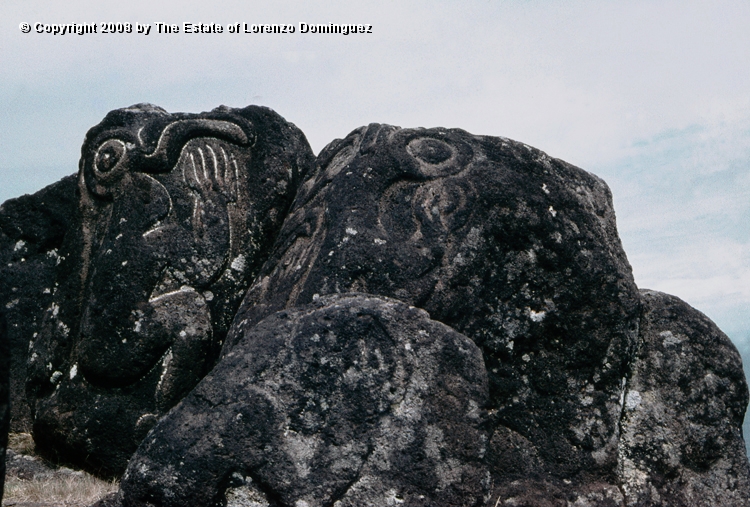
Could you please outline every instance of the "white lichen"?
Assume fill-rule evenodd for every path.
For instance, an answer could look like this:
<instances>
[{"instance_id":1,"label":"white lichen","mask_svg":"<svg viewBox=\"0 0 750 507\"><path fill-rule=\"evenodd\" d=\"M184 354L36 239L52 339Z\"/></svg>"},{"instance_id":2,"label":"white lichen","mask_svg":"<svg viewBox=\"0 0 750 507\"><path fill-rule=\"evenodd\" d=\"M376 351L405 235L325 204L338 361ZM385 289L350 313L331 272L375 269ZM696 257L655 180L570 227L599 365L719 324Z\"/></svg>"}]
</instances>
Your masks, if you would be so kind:
<instances>
[{"instance_id":1,"label":"white lichen","mask_svg":"<svg viewBox=\"0 0 750 507\"><path fill-rule=\"evenodd\" d=\"M663 338L663 346L666 347L671 345L675 345L680 343L684 340L678 335L674 335L671 331L667 330L659 333L659 336Z\"/></svg>"},{"instance_id":2,"label":"white lichen","mask_svg":"<svg viewBox=\"0 0 750 507\"><path fill-rule=\"evenodd\" d=\"M231 264L231 268L235 271L239 272L243 272L245 270L246 266L246 260L244 255L240 254L233 260Z\"/></svg>"},{"instance_id":3,"label":"white lichen","mask_svg":"<svg viewBox=\"0 0 750 507\"><path fill-rule=\"evenodd\" d=\"M537 323L543 321L546 315L546 311L539 311L539 312L529 309L529 316L532 321Z\"/></svg>"},{"instance_id":4,"label":"white lichen","mask_svg":"<svg viewBox=\"0 0 750 507\"><path fill-rule=\"evenodd\" d=\"M633 410L637 408L641 404L642 400L641 394L637 391L633 390L633 391L628 392L625 398L625 406L627 410Z\"/></svg>"}]
</instances>

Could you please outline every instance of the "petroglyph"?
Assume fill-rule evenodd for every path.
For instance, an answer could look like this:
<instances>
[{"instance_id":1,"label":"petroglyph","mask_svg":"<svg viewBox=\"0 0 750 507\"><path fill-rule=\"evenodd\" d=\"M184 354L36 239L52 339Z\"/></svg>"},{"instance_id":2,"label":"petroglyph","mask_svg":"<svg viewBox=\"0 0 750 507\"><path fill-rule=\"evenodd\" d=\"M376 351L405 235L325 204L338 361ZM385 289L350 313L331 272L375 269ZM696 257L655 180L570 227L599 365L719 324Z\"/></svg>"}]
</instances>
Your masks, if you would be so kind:
<instances>
[{"instance_id":1,"label":"petroglyph","mask_svg":"<svg viewBox=\"0 0 750 507\"><path fill-rule=\"evenodd\" d=\"M149 104L113 111L86 135L78 177L80 229L65 256L78 260L60 268L79 273L76 278L68 276L52 299L57 311L48 313L33 344L28 389L34 399L36 414L35 431L47 434L40 444L55 453L80 444L82 456L70 457L84 465L122 470L128 457L153 422L182 398L214 365L229 325L245 290L262 263L288 209L300 179L311 168L313 157L302 134L268 109L253 107L242 109L220 108L200 115L172 114ZM75 363L77 375L59 378L51 387L47 363L56 371L68 371ZM103 412L115 420L110 431L94 431ZM89 415L78 409L72 422L59 415L72 405L88 407Z\"/></svg>"}]
</instances>

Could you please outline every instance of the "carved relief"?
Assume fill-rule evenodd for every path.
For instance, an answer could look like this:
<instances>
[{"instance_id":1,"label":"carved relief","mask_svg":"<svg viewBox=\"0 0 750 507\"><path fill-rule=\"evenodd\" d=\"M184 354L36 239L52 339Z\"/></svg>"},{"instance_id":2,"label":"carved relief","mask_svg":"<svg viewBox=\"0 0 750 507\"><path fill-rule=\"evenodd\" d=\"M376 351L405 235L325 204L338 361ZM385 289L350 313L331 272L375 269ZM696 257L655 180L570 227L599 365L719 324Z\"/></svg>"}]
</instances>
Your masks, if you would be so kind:
<instances>
[{"instance_id":1,"label":"carved relief","mask_svg":"<svg viewBox=\"0 0 750 507\"><path fill-rule=\"evenodd\" d=\"M240 299L261 262L294 195L298 179L313 159L300 132L287 129L284 137L270 138L287 123L276 116L274 130L258 132L253 120L267 121L271 113L261 108L232 109L222 108L201 115L171 114L153 106L141 105L113 112L89 132L83 146L79 180L79 207L82 218L80 241L70 246L69 256L78 260L79 280L70 280L55 294L37 339L32 344L28 388L36 404L35 432L41 434L42 447L54 452L83 438L92 423L81 414L72 426L60 416L61 405L103 403L128 437L112 460L121 469L135 445L160 415L177 403L212 368ZM94 461L103 461L108 443L86 441Z\"/></svg>"},{"instance_id":2,"label":"carved relief","mask_svg":"<svg viewBox=\"0 0 750 507\"><path fill-rule=\"evenodd\" d=\"M573 479L584 467L606 476L614 471L622 379L636 340L638 296L616 233L607 187L595 177L522 144L500 138L476 136L457 129L408 129L372 124L328 145L319 155L316 176L304 183L290 215L296 218L286 221L271 255L245 299L222 352L224 356L260 320L274 312L310 302L325 295L353 291L392 297L428 311L432 317L469 336L482 348L490 379L490 403L499 431L510 431L534 443L546 473ZM581 391L594 393L582 401Z\"/></svg>"}]
</instances>

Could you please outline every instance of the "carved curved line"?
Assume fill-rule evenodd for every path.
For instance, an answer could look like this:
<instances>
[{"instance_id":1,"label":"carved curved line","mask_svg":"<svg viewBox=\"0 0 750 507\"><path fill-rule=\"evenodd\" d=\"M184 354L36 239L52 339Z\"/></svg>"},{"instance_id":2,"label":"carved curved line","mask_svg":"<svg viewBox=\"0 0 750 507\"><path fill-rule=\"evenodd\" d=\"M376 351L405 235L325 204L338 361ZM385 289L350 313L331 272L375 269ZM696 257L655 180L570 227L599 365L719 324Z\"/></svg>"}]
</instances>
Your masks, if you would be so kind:
<instances>
[{"instance_id":1,"label":"carved curved line","mask_svg":"<svg viewBox=\"0 0 750 507\"><path fill-rule=\"evenodd\" d=\"M414 180L403 179L393 182L382 194L378 203L378 214L377 223L381 231L389 240L395 236L390 229L383 223L384 209L388 206L384 205L390 197L390 196L405 187L415 184ZM414 233L406 240L415 244L422 235L421 226L421 222L415 214L414 207L417 194L422 185L417 185L411 194L409 205L411 209L411 220L414 226Z\"/></svg>"},{"instance_id":2,"label":"carved curved line","mask_svg":"<svg viewBox=\"0 0 750 507\"><path fill-rule=\"evenodd\" d=\"M238 184L239 180L239 172L237 163L233 153L230 153L231 158L233 163L235 175L235 184Z\"/></svg>"},{"instance_id":3,"label":"carved curved line","mask_svg":"<svg viewBox=\"0 0 750 507\"><path fill-rule=\"evenodd\" d=\"M162 363L166 355L171 349L171 344L166 350L154 364L150 369L139 378L126 386L132 386L147 379L151 373L158 368Z\"/></svg>"},{"instance_id":4,"label":"carved curved line","mask_svg":"<svg viewBox=\"0 0 750 507\"><path fill-rule=\"evenodd\" d=\"M127 144L123 141L114 137L113 139L109 139L101 143L94 154L92 166L94 170L97 180L102 179L106 180L112 178L113 173L116 173L116 169L123 163L126 158L127 152ZM99 170L97 166L98 155L104 145L111 141L117 142L122 145L123 154L120 158L110 170L105 172Z\"/></svg>"},{"instance_id":5,"label":"carved curved line","mask_svg":"<svg viewBox=\"0 0 750 507\"><path fill-rule=\"evenodd\" d=\"M149 235L155 232L160 229L161 229L161 221L157 220L157 221L152 228L142 234L142 237L146 238Z\"/></svg>"},{"instance_id":6,"label":"carved curved line","mask_svg":"<svg viewBox=\"0 0 750 507\"><path fill-rule=\"evenodd\" d=\"M149 300L150 303L153 303L171 296L182 293L189 292L198 293L193 287L187 286L181 286L180 289L165 293L150 299Z\"/></svg>"},{"instance_id":7,"label":"carved curved line","mask_svg":"<svg viewBox=\"0 0 750 507\"><path fill-rule=\"evenodd\" d=\"M195 184L197 185L199 181L197 171L197 167L195 161L195 159L193 153L189 153L190 158L191 160L193 172L193 176L195 180Z\"/></svg>"},{"instance_id":8,"label":"carved curved line","mask_svg":"<svg viewBox=\"0 0 750 507\"><path fill-rule=\"evenodd\" d=\"M419 163L421 171L428 177L436 177L447 176L445 175L440 175L430 174L432 173L443 170L455 163L459 156L458 149L454 146L441 139L433 137L416 137L408 142L405 147L406 152ZM423 142L428 140L432 140L444 144L450 150L451 154L448 158L435 164L428 162L414 153L415 149L411 146L415 143Z\"/></svg>"},{"instance_id":9,"label":"carved curved line","mask_svg":"<svg viewBox=\"0 0 750 507\"><path fill-rule=\"evenodd\" d=\"M215 153L212 147L208 144L206 144L206 147L210 153L214 164L214 169L213 171L216 182L223 187L223 179L220 180L219 170L219 166L217 158Z\"/></svg>"},{"instance_id":10,"label":"carved curved line","mask_svg":"<svg viewBox=\"0 0 750 507\"><path fill-rule=\"evenodd\" d=\"M186 178L185 171L185 163L181 164L179 164L182 175L183 183L184 181L185 186L189 188L189 185Z\"/></svg>"},{"instance_id":11,"label":"carved curved line","mask_svg":"<svg viewBox=\"0 0 750 507\"><path fill-rule=\"evenodd\" d=\"M199 137L212 137L223 138L231 142L242 145L248 144L248 137L241 127L229 121L204 119L193 119L189 120L180 120L170 123L163 131L153 152L144 156L146 161L164 165L169 165L168 147L175 139L180 140L182 144L186 144L189 140ZM185 127L187 132L174 132L179 127Z\"/></svg>"},{"instance_id":12,"label":"carved curved line","mask_svg":"<svg viewBox=\"0 0 750 507\"><path fill-rule=\"evenodd\" d=\"M197 193L196 192L193 196L193 220L201 223L199 215L199 209L200 199Z\"/></svg>"},{"instance_id":13,"label":"carved curved line","mask_svg":"<svg viewBox=\"0 0 750 507\"><path fill-rule=\"evenodd\" d=\"M224 162L224 172L222 176L222 178L223 182L226 182L230 168L229 161L225 150L223 146L221 144L219 147L221 150L223 156Z\"/></svg>"},{"instance_id":14,"label":"carved curved line","mask_svg":"<svg viewBox=\"0 0 750 507\"><path fill-rule=\"evenodd\" d=\"M323 226L325 221L325 210L321 210L317 217L316 229L311 236L307 251L309 255L309 261L306 269L293 288L287 301L287 308L295 305L302 292L305 288L305 284L317 261L322 247L327 235L327 231L325 231ZM320 239L318 240L319 235Z\"/></svg>"},{"instance_id":15,"label":"carved curved line","mask_svg":"<svg viewBox=\"0 0 750 507\"><path fill-rule=\"evenodd\" d=\"M200 154L202 170L204 178L204 183L208 180L209 176L207 170L207 166L205 158L203 151L201 147L197 147L198 153Z\"/></svg>"},{"instance_id":16,"label":"carved curved line","mask_svg":"<svg viewBox=\"0 0 750 507\"><path fill-rule=\"evenodd\" d=\"M173 345L171 345L157 362L157 365L161 364L162 368L162 372L155 388L155 393L159 392L162 384L167 372L167 370L171 362L174 357L173 352Z\"/></svg>"},{"instance_id":17,"label":"carved curved line","mask_svg":"<svg viewBox=\"0 0 750 507\"><path fill-rule=\"evenodd\" d=\"M158 185L164 192L167 196L169 201L169 207L165 217L167 217L172 213L173 209L173 202L170 194L162 183L157 180L149 175L143 173L143 177L144 176L152 181L152 184ZM145 238L145 237L161 228L161 221L157 220L153 227L141 235Z\"/></svg>"}]
</instances>

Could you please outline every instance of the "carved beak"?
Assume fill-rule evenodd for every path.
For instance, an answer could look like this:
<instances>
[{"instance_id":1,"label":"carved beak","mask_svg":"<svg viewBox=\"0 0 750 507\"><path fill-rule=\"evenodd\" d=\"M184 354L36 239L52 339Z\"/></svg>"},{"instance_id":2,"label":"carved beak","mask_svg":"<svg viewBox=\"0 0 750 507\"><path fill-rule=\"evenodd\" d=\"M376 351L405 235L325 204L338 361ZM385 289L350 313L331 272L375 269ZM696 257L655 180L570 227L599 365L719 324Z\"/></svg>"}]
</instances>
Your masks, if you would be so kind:
<instances>
[{"instance_id":1,"label":"carved beak","mask_svg":"<svg viewBox=\"0 0 750 507\"><path fill-rule=\"evenodd\" d=\"M91 193L101 198L111 198L112 190L127 172L167 173L175 167L184 146L192 139L206 137L220 139L241 146L252 146L255 140L252 125L242 118L232 117L227 119L211 118L182 119L171 122L163 129L152 152L146 152L144 148L130 141L134 136L121 130L116 130L100 140L92 158L85 161L82 171L86 186Z\"/></svg>"},{"instance_id":2,"label":"carved beak","mask_svg":"<svg viewBox=\"0 0 750 507\"><path fill-rule=\"evenodd\" d=\"M200 137L211 137L224 140L242 146L250 145L254 140L241 126L234 122L224 120L208 119L186 119L170 123L163 131L153 152L142 157L139 165L142 171L158 173L170 171L177 162L183 146L192 139Z\"/></svg>"}]
</instances>

